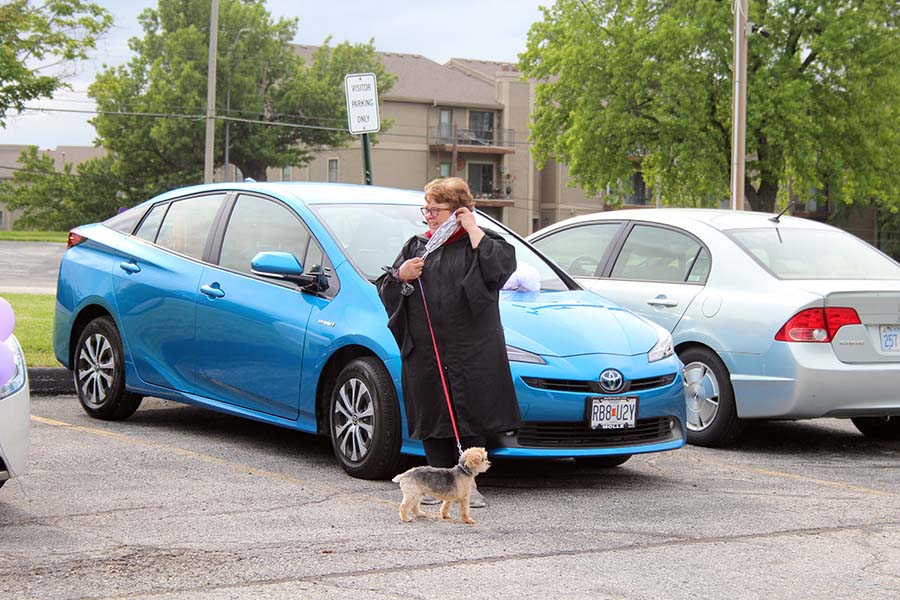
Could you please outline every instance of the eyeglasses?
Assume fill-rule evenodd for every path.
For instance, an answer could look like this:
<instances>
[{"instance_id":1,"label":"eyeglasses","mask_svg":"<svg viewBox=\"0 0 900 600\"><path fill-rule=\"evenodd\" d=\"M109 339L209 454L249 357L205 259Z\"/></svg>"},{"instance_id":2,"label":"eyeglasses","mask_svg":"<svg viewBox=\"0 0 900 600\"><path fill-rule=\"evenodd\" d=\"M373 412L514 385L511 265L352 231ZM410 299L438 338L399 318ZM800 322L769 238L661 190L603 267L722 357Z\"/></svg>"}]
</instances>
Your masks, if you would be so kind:
<instances>
[{"instance_id":1,"label":"eyeglasses","mask_svg":"<svg viewBox=\"0 0 900 600\"><path fill-rule=\"evenodd\" d=\"M449 208L425 207L421 207L420 211L423 216L430 216L434 217L438 215L442 211L449 211L453 209Z\"/></svg>"}]
</instances>

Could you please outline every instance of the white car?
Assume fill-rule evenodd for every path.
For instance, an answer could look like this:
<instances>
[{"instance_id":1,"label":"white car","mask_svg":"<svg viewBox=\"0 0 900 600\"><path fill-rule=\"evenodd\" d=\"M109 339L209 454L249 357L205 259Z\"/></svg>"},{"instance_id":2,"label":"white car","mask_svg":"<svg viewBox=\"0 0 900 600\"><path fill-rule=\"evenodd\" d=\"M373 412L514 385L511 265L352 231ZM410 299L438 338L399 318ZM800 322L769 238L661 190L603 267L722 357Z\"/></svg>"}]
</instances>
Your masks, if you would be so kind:
<instances>
[{"instance_id":1,"label":"white car","mask_svg":"<svg viewBox=\"0 0 900 600\"><path fill-rule=\"evenodd\" d=\"M900 264L853 235L826 224L796 217L741 211L663 208L609 211L571 218L534 233L526 239L589 289L669 330L685 368L689 444L722 446L737 440L747 419L801 419L819 417L850 418L863 435L900 440Z\"/></svg>"},{"instance_id":2,"label":"white car","mask_svg":"<svg viewBox=\"0 0 900 600\"><path fill-rule=\"evenodd\" d=\"M30 394L26 366L23 352L15 336L11 336L4 342L0 342L8 347L12 354L14 366L12 377L4 384L0 385L0 488L12 477L21 475L25 469L30 446L29 430L30 426Z\"/></svg>"}]
</instances>

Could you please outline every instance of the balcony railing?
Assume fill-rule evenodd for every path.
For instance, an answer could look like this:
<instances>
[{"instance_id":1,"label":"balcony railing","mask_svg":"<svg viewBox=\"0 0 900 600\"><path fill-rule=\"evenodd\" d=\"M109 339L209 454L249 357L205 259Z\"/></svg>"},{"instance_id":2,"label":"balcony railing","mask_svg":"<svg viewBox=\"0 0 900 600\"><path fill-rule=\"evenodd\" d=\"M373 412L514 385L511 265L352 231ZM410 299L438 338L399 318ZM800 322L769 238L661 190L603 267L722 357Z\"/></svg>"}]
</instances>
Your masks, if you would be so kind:
<instances>
[{"instance_id":1,"label":"balcony railing","mask_svg":"<svg viewBox=\"0 0 900 600\"><path fill-rule=\"evenodd\" d=\"M513 147L515 140L515 129L455 129L439 126L429 127L428 145L503 147Z\"/></svg>"}]
</instances>

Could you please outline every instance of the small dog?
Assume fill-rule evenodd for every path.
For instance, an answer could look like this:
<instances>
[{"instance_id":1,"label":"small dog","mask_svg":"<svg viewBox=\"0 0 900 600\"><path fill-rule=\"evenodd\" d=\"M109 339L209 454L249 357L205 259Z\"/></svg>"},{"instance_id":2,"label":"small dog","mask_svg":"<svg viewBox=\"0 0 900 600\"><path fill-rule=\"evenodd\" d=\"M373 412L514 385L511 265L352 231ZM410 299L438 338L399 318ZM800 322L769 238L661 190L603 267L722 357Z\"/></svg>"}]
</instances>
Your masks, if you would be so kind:
<instances>
[{"instance_id":1,"label":"small dog","mask_svg":"<svg viewBox=\"0 0 900 600\"><path fill-rule=\"evenodd\" d=\"M461 520L468 524L474 524L469 512L469 499L476 475L487 471L491 464L485 449L480 447L472 447L463 452L458 464L451 468L438 468L427 466L416 467L394 477L392 481L399 484L404 496L399 507L400 519L405 522L411 521L410 510L415 517L433 516L421 510L420 501L423 495L429 494L443 501L440 510L441 519L450 519L449 511L454 500L459 503Z\"/></svg>"}]
</instances>

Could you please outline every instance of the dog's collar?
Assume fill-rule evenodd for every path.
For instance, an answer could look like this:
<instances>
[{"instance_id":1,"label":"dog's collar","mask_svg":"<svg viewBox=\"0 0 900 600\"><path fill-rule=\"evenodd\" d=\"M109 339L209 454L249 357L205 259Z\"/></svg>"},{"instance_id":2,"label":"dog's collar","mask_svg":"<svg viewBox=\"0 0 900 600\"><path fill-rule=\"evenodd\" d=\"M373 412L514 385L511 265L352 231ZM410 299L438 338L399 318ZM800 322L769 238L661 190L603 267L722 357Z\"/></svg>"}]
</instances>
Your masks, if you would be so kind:
<instances>
[{"instance_id":1,"label":"dog's collar","mask_svg":"<svg viewBox=\"0 0 900 600\"><path fill-rule=\"evenodd\" d=\"M460 470L461 470L464 475L469 476L473 476L473 475L472 471L467 468L463 463L461 459L460 462L455 466Z\"/></svg>"}]
</instances>

